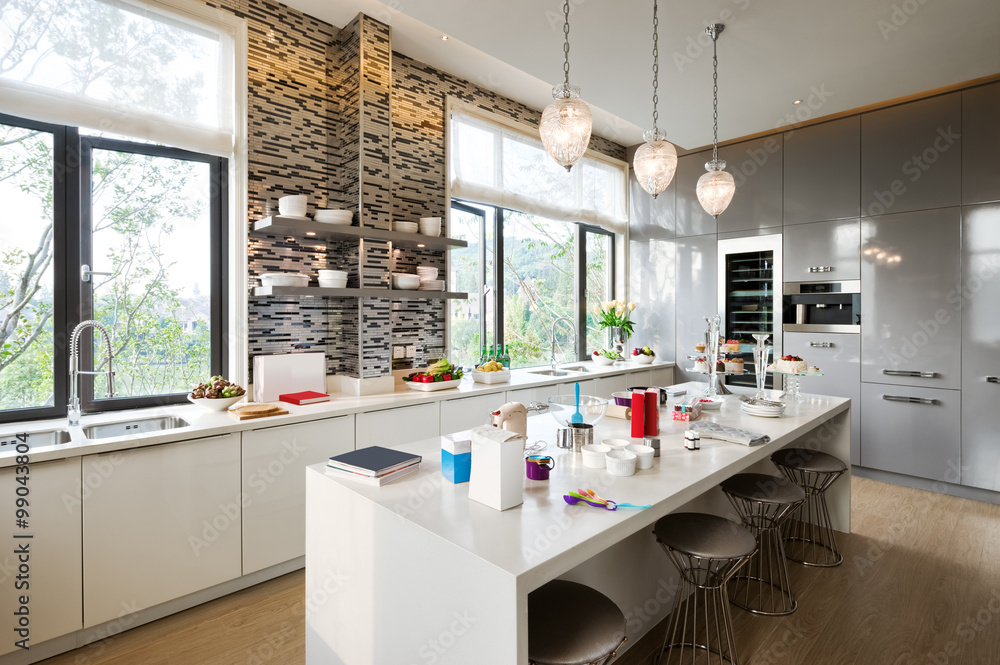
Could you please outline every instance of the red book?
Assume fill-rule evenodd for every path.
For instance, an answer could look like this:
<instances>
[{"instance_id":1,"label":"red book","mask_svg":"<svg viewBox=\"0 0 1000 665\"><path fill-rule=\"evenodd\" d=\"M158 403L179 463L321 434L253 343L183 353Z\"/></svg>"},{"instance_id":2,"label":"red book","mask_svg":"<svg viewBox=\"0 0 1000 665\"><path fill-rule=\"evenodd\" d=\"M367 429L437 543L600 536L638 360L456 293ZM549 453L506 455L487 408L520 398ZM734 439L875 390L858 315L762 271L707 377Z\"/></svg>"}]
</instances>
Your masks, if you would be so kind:
<instances>
[{"instance_id":1,"label":"red book","mask_svg":"<svg viewBox=\"0 0 1000 665\"><path fill-rule=\"evenodd\" d=\"M330 395L313 391L304 391L301 392L279 395L279 400L288 403L299 405L303 405L329 401Z\"/></svg>"},{"instance_id":2,"label":"red book","mask_svg":"<svg viewBox=\"0 0 1000 665\"><path fill-rule=\"evenodd\" d=\"M650 398L644 391L632 391L632 398L631 437L642 439L645 434L645 415L647 403ZM653 398L658 404L658 396Z\"/></svg>"},{"instance_id":3,"label":"red book","mask_svg":"<svg viewBox=\"0 0 1000 665\"><path fill-rule=\"evenodd\" d=\"M657 436L659 433L659 388L648 388L645 395L645 401L646 407L643 414L644 430L645 436Z\"/></svg>"}]
</instances>

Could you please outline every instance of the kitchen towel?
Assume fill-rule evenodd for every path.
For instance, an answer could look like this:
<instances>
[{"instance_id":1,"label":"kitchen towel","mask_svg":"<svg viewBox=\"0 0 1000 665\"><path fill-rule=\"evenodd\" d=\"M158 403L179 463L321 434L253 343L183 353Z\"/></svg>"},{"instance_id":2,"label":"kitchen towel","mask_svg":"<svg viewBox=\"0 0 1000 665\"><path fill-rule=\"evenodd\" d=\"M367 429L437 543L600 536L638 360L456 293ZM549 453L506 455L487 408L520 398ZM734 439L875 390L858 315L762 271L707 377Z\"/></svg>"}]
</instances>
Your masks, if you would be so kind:
<instances>
[{"instance_id":1,"label":"kitchen towel","mask_svg":"<svg viewBox=\"0 0 1000 665\"><path fill-rule=\"evenodd\" d=\"M524 440L520 435L510 431L490 426L481 426L471 431L472 447L472 463L469 490L469 498L492 508L502 511L519 505L523 502L524 466L523 458Z\"/></svg>"},{"instance_id":2,"label":"kitchen towel","mask_svg":"<svg viewBox=\"0 0 1000 665\"><path fill-rule=\"evenodd\" d=\"M762 445L770 441L770 437L764 434L752 432L719 424L710 421L691 422L689 429L697 431L702 438L716 439L748 446Z\"/></svg>"}]
</instances>

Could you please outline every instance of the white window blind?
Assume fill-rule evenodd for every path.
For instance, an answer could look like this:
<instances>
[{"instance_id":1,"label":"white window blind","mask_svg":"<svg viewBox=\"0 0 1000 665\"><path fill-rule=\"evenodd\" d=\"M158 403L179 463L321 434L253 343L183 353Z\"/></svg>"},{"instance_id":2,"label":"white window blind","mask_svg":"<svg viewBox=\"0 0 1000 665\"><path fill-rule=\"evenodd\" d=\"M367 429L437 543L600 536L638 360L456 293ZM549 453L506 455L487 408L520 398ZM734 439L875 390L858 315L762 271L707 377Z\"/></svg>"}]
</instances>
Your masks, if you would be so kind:
<instances>
[{"instance_id":1,"label":"white window blind","mask_svg":"<svg viewBox=\"0 0 1000 665\"><path fill-rule=\"evenodd\" d=\"M591 223L616 233L624 233L628 223L626 199L627 167L587 156L581 159L569 173L548 156L540 140L508 126L456 109L452 109L449 123L451 196L517 210L555 220Z\"/></svg>"},{"instance_id":2,"label":"white window blind","mask_svg":"<svg viewBox=\"0 0 1000 665\"><path fill-rule=\"evenodd\" d=\"M169 4L150 0L9 0L0 4L0 112L52 123L80 126L226 157L234 153L235 59L239 20L216 9L183 0L170 0Z\"/></svg>"}]
</instances>

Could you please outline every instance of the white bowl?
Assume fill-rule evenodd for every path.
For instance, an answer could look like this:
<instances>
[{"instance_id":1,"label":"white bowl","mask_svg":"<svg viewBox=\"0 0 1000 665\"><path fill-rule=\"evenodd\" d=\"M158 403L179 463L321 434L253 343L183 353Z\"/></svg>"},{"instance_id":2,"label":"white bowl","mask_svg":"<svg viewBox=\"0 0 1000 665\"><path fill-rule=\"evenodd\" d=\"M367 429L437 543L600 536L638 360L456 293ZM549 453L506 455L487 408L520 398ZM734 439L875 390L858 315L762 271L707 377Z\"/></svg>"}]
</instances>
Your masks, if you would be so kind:
<instances>
[{"instance_id":1,"label":"white bowl","mask_svg":"<svg viewBox=\"0 0 1000 665\"><path fill-rule=\"evenodd\" d=\"M278 206L280 215L289 216L304 217L307 211L308 197L305 195L292 195L279 198Z\"/></svg>"},{"instance_id":2,"label":"white bowl","mask_svg":"<svg viewBox=\"0 0 1000 665\"><path fill-rule=\"evenodd\" d=\"M259 277L263 286L271 286L275 287L280 286L294 286L299 287L308 285L310 279L308 275L297 273L262 273Z\"/></svg>"},{"instance_id":3,"label":"white bowl","mask_svg":"<svg viewBox=\"0 0 1000 665\"><path fill-rule=\"evenodd\" d=\"M393 287L402 290L415 290L419 288L420 284L419 276L414 275L393 273L392 277Z\"/></svg>"},{"instance_id":4,"label":"white bowl","mask_svg":"<svg viewBox=\"0 0 1000 665\"><path fill-rule=\"evenodd\" d=\"M652 467L655 453L654 448L645 445L631 444L626 450L631 452L637 456L637 469L648 469Z\"/></svg>"},{"instance_id":5,"label":"white bowl","mask_svg":"<svg viewBox=\"0 0 1000 665\"><path fill-rule=\"evenodd\" d=\"M433 225L426 225L422 222L419 227L419 232L423 235L434 237L440 236L441 230L441 224Z\"/></svg>"},{"instance_id":6,"label":"white bowl","mask_svg":"<svg viewBox=\"0 0 1000 665\"><path fill-rule=\"evenodd\" d=\"M596 365L603 366L608 366L613 365L616 361L608 358L602 355L593 355L592 353L591 358Z\"/></svg>"},{"instance_id":7,"label":"white bowl","mask_svg":"<svg viewBox=\"0 0 1000 665\"><path fill-rule=\"evenodd\" d=\"M247 397L246 393L243 395L227 398L194 398L188 393L188 400L194 404L208 411L226 411L231 406Z\"/></svg>"},{"instance_id":8,"label":"white bowl","mask_svg":"<svg viewBox=\"0 0 1000 665\"><path fill-rule=\"evenodd\" d=\"M422 281L432 280L436 280L439 272L439 268L419 266L416 269L418 275Z\"/></svg>"},{"instance_id":9,"label":"white bowl","mask_svg":"<svg viewBox=\"0 0 1000 665\"><path fill-rule=\"evenodd\" d=\"M416 233L418 229L418 224L413 222L393 222L393 230L400 232L412 233Z\"/></svg>"},{"instance_id":10,"label":"white bowl","mask_svg":"<svg viewBox=\"0 0 1000 665\"><path fill-rule=\"evenodd\" d=\"M645 355L640 353L639 355L633 355L629 358L631 362L639 364L651 364L655 360L655 356L651 356Z\"/></svg>"},{"instance_id":11,"label":"white bowl","mask_svg":"<svg viewBox=\"0 0 1000 665\"><path fill-rule=\"evenodd\" d=\"M626 439L608 438L610 439L603 439L602 444L609 447L611 449L625 449L633 443L630 440Z\"/></svg>"},{"instance_id":12,"label":"white bowl","mask_svg":"<svg viewBox=\"0 0 1000 665\"><path fill-rule=\"evenodd\" d=\"M602 444L589 444L582 446L581 450L583 463L587 468L606 468L605 455L612 450L610 447Z\"/></svg>"},{"instance_id":13,"label":"white bowl","mask_svg":"<svg viewBox=\"0 0 1000 665\"><path fill-rule=\"evenodd\" d=\"M605 456L606 469L613 475L618 476L631 476L635 474L638 457L635 454L627 450L610 450Z\"/></svg>"},{"instance_id":14,"label":"white bowl","mask_svg":"<svg viewBox=\"0 0 1000 665\"><path fill-rule=\"evenodd\" d=\"M350 225L353 220L353 213L349 211L320 210L316 212L314 217L317 222L335 225Z\"/></svg>"},{"instance_id":15,"label":"white bowl","mask_svg":"<svg viewBox=\"0 0 1000 665\"><path fill-rule=\"evenodd\" d=\"M442 219L442 217L421 217L420 220L422 222L432 222L441 223Z\"/></svg>"},{"instance_id":16,"label":"white bowl","mask_svg":"<svg viewBox=\"0 0 1000 665\"><path fill-rule=\"evenodd\" d=\"M322 279L338 279L342 278L346 279L348 275L348 271L324 269L316 271L318 272L318 277Z\"/></svg>"},{"instance_id":17,"label":"white bowl","mask_svg":"<svg viewBox=\"0 0 1000 665\"><path fill-rule=\"evenodd\" d=\"M341 279L319 279L319 286L322 288L346 288L347 284L347 278Z\"/></svg>"}]
</instances>

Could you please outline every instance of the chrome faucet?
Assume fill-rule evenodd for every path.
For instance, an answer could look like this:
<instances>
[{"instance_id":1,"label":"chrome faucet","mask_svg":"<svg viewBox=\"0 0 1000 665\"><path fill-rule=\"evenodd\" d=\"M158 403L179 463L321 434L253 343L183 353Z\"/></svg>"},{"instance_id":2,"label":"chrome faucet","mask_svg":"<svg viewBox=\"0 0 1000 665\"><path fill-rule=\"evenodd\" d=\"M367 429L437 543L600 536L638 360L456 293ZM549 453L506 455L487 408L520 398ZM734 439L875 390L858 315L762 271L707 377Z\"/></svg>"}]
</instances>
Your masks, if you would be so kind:
<instances>
[{"instance_id":1,"label":"chrome faucet","mask_svg":"<svg viewBox=\"0 0 1000 665\"><path fill-rule=\"evenodd\" d=\"M557 324L561 321L567 321L571 326L575 337L576 329L571 318L567 317L558 317L553 323L551 329L551 352L550 365L553 370L557 370L556 351L556 344L555 331Z\"/></svg>"},{"instance_id":2,"label":"chrome faucet","mask_svg":"<svg viewBox=\"0 0 1000 665\"><path fill-rule=\"evenodd\" d=\"M72 332L70 343L69 373L70 393L70 399L67 413L69 426L79 426L81 414L80 401L78 395L78 387L79 375L92 375L105 374L107 381L107 397L116 397L113 366L113 354L110 334L103 324L95 320L86 320L79 323ZM86 371L78 370L79 358L79 338L83 330L89 327L101 332L105 340L108 360L108 371Z\"/></svg>"}]
</instances>

